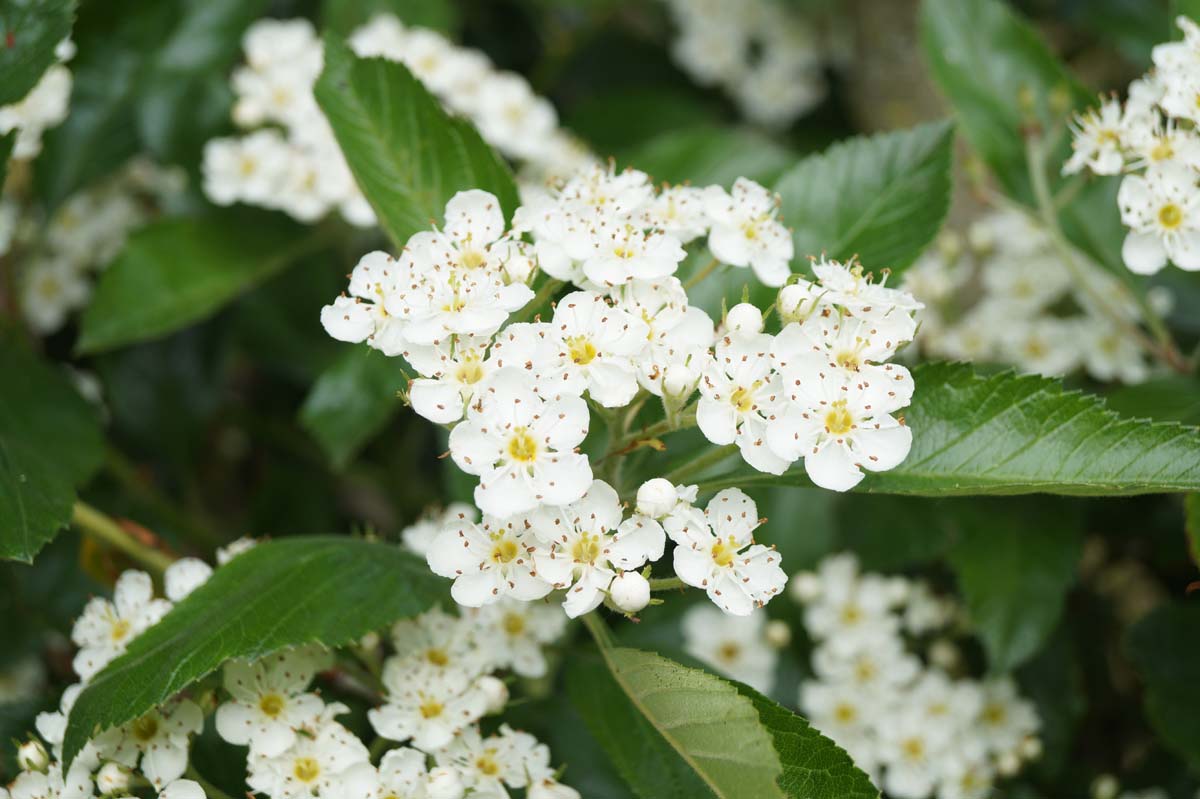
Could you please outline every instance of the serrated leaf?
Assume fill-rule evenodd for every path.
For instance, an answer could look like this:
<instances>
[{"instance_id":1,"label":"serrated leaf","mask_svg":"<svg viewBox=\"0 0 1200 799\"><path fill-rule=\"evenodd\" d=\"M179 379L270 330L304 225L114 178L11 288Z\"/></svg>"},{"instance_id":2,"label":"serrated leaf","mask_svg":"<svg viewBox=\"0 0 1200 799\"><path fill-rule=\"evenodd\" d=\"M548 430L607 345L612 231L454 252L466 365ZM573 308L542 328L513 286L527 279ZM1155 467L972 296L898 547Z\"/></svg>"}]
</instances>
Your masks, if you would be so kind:
<instances>
[{"instance_id":1,"label":"serrated leaf","mask_svg":"<svg viewBox=\"0 0 1200 799\"><path fill-rule=\"evenodd\" d=\"M70 35L74 16L75 0L5 0L0 6L0 34L6 38L0 49L0 106L11 104L24 98L50 66L57 61L54 51L57 44Z\"/></svg>"},{"instance_id":2,"label":"serrated leaf","mask_svg":"<svg viewBox=\"0 0 1200 799\"><path fill-rule=\"evenodd\" d=\"M913 448L904 462L890 471L867 475L855 491L929 496L1008 495L1036 493L1103 496L1200 491L1200 428L1119 417L1094 395L1064 390L1059 380L1008 373L979 376L967 364L934 362L920 365L913 370L916 389L912 405L903 412L913 432ZM721 486L810 485L799 463L779 477L745 468L703 481L702 488L709 491Z\"/></svg>"},{"instance_id":3,"label":"serrated leaf","mask_svg":"<svg viewBox=\"0 0 1200 799\"><path fill-rule=\"evenodd\" d=\"M795 157L791 151L759 133L744 129L701 126L680 129L656 136L633 150L629 157L623 160L633 167L648 173L654 180L678 183L689 181L696 185L717 184L729 186L740 176L768 185L774 182Z\"/></svg>"},{"instance_id":4,"label":"serrated leaf","mask_svg":"<svg viewBox=\"0 0 1200 799\"><path fill-rule=\"evenodd\" d=\"M0 375L4 375L0 398L0 558L31 562L36 554L70 520L77 487L87 480L99 467L103 453L101 430L94 409L78 394L61 371L35 357L10 336L0 334Z\"/></svg>"},{"instance_id":5,"label":"serrated leaf","mask_svg":"<svg viewBox=\"0 0 1200 799\"><path fill-rule=\"evenodd\" d=\"M367 441L386 426L388 420L402 407L396 392L405 386L406 380L398 362L366 347L347 349L315 382L300 411L300 424L314 436L336 468L343 468Z\"/></svg>"},{"instance_id":6,"label":"serrated leaf","mask_svg":"<svg viewBox=\"0 0 1200 799\"><path fill-rule=\"evenodd\" d=\"M1046 130L1063 121L1073 108L1085 107L1094 97L1071 76L1028 23L999 0L923 0L919 21L922 45L933 76L954 109L961 129L977 154L987 163L1008 193L1023 202L1032 203L1033 195L1026 159L1024 133L1027 126L1036 123Z\"/></svg>"},{"instance_id":7,"label":"serrated leaf","mask_svg":"<svg viewBox=\"0 0 1200 799\"><path fill-rule=\"evenodd\" d=\"M119 256L101 276L94 297L83 316L79 352L92 353L163 336L205 318L243 292L281 270L314 241L313 233L303 237L301 228L278 214L240 209L200 217L165 219L133 233Z\"/></svg>"},{"instance_id":8,"label":"serrated leaf","mask_svg":"<svg viewBox=\"0 0 1200 799\"><path fill-rule=\"evenodd\" d=\"M972 622L972 626L985 646L990 670L1006 674L1038 653L1060 621L1068 591L1076 580L1083 547L1082 523L1074 507L1050 501L1019 504L997 500L977 501L956 505L952 515L957 539L947 554Z\"/></svg>"},{"instance_id":9,"label":"serrated leaf","mask_svg":"<svg viewBox=\"0 0 1200 799\"><path fill-rule=\"evenodd\" d=\"M1200 685L1197 679L1197 665L1200 661L1200 605L1193 603L1162 605L1130 628L1126 636L1124 650L1144 682L1145 688L1144 706L1151 724L1167 745L1195 769L1200 769Z\"/></svg>"},{"instance_id":10,"label":"serrated leaf","mask_svg":"<svg viewBox=\"0 0 1200 799\"><path fill-rule=\"evenodd\" d=\"M67 765L95 732L132 720L233 658L254 659L286 647L313 642L336 647L399 619L419 614L444 597L444 582L432 574L423 560L394 546L342 537L306 536L263 542L219 569L207 582L179 603L160 622L133 640L126 651L97 674L80 695L71 712L64 741L64 755Z\"/></svg>"},{"instance_id":11,"label":"serrated leaf","mask_svg":"<svg viewBox=\"0 0 1200 799\"><path fill-rule=\"evenodd\" d=\"M867 137L858 137L836 144L821 154L808 157L787 171L773 187L782 197L782 218L792 230L797 259L824 254L841 261L857 255L867 268L901 270L913 262L937 234L948 210L950 201L953 127L948 121Z\"/></svg>"},{"instance_id":12,"label":"serrated leaf","mask_svg":"<svg viewBox=\"0 0 1200 799\"><path fill-rule=\"evenodd\" d=\"M759 714L760 721L771 736L783 769L778 781L786 796L796 799L878 799L880 793L845 751L812 727L805 720L744 684L734 683L739 693L751 700Z\"/></svg>"},{"instance_id":13,"label":"serrated leaf","mask_svg":"<svg viewBox=\"0 0 1200 799\"><path fill-rule=\"evenodd\" d=\"M449 115L423 85L401 64L380 58L359 59L336 36L325 37L325 67L314 89L315 97L327 117L348 164L381 225L397 248L403 248L411 235L441 221L446 202L459 190L482 189L496 195L508 219L520 203L509 166L486 144L468 121Z\"/></svg>"}]
</instances>

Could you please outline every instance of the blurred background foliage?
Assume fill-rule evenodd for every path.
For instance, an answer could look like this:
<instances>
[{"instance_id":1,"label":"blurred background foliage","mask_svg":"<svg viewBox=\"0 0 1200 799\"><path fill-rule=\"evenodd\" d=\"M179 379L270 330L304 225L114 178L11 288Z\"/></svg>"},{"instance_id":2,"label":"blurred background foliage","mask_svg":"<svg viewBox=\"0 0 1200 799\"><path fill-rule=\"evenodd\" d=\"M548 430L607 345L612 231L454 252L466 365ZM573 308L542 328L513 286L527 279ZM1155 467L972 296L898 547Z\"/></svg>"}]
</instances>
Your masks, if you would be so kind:
<instances>
[{"instance_id":1,"label":"blurred background foliage","mask_svg":"<svg viewBox=\"0 0 1200 799\"><path fill-rule=\"evenodd\" d=\"M771 181L800 156L856 133L903 127L948 114L919 53L915 0L781 0L819 21L830 49L827 100L783 132L747 127L724 94L696 87L669 57L671 24L663 4L625 0L83 0L75 27L74 92L67 122L46 134L44 150L32 167L33 192L47 211L140 152L187 170L190 189L171 213L193 214L207 205L198 192L202 143L231 130L229 72L240 59L240 33L255 18L305 16L344 33L383 9L483 50L501 67L520 71L556 105L564 125L598 151L669 181L727 182L740 175ZM43 341L45 354L96 374L102 387L108 437L104 467L82 495L171 552L209 557L217 546L240 537L368 531L391 540L435 498L469 499L470 483L436 457L445 450L444 434L407 411L395 400L396 380L379 357L342 347L322 330L317 315L361 253L386 244L381 236L344 227L210 317L153 341L77 357L77 324ZM1044 720L1045 756L1011 795L1053 798L1083 796L1090 778L1101 771L1180 791L1196 784L1183 760L1155 738L1142 712L1142 689L1122 643L1127 627L1168 598L1181 598L1198 573L1186 555L1183 501L1154 497L1086 502L1059 498L1027 503L842 496L811 489L752 490L768 519L763 538L779 547L790 571L812 566L827 553L852 548L868 569L922 574L944 589L961 591L976 611L993 592L1027 595L1026 615L996 620L980 632L994 666L1015 666L1024 691L1037 701ZM69 625L86 600L130 564L119 555L65 532L30 565L0 564L0 687L31 658L48 666L42 692L0 701L0 741L18 736L70 680ZM1171 37L1173 6L1157 0L1027 0L1016 3L1089 87L1097 91L1117 90L1145 70L1152 45ZM546 739L585 795L619 796L623 790L564 702L547 701L522 707L518 720ZM1112 397L1123 413L1199 421L1200 397L1191 382ZM680 601L631 631L630 640L678 655ZM1199 276L1174 272L1182 318L1200 319ZM792 705L806 644L799 639L776 694ZM963 181L951 219L970 218L974 201ZM1030 573L1024 564L1051 564L1066 561L1066 577ZM1200 629L1189 649L1200 684ZM769 610L785 620L800 611L780 601ZM971 568L982 537L989 569ZM1199 731L1191 761L1200 768ZM697 434L679 452L703 446Z\"/></svg>"}]
</instances>

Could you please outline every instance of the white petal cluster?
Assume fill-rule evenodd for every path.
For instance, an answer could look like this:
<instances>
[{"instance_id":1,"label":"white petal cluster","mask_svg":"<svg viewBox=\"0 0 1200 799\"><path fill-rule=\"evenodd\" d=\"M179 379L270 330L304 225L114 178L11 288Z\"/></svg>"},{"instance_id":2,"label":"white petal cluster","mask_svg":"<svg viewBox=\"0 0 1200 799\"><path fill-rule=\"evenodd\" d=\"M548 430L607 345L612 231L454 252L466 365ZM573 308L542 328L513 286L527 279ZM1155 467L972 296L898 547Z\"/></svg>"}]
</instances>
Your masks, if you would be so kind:
<instances>
[{"instance_id":1,"label":"white petal cluster","mask_svg":"<svg viewBox=\"0 0 1200 799\"><path fill-rule=\"evenodd\" d=\"M681 623L685 652L726 676L741 681L761 692L769 694L773 690L779 654L769 641L767 635L768 623L765 611L758 610L745 617L733 617L710 606L698 605L688 610Z\"/></svg>"},{"instance_id":2,"label":"white petal cluster","mask_svg":"<svg viewBox=\"0 0 1200 799\"><path fill-rule=\"evenodd\" d=\"M4 136L15 130L17 134L11 157L20 160L27 160L35 157L42 151L42 136L44 131L60 124L67 116L73 82L72 74L63 62L70 60L75 51L75 45L69 38L59 43L55 49L56 62L45 71L34 86L22 99L14 103L0 107L0 136Z\"/></svg>"},{"instance_id":3,"label":"white petal cluster","mask_svg":"<svg viewBox=\"0 0 1200 799\"><path fill-rule=\"evenodd\" d=\"M315 28L305 19L265 19L252 24L242 40L246 61L232 76L234 123L248 131L244 136L211 140L205 147L203 168L205 193L216 204L244 203L281 210L302 221L313 222L335 209L351 224L367 227L376 224L373 212L359 190L312 92L323 65L323 47ZM548 101L534 94L526 80L514 73L497 70L481 52L457 46L436 32L421 28L406 28L392 15L382 14L352 33L348 43L360 57L380 57L404 63L447 108L470 119L488 142L509 158L526 164L528 178L537 182L573 171L592 160L586 149L558 127L557 114Z\"/></svg>"},{"instance_id":4,"label":"white petal cluster","mask_svg":"<svg viewBox=\"0 0 1200 799\"><path fill-rule=\"evenodd\" d=\"M818 33L812 25L788 8L767 0L744 0L735 4L717 0L666 0L679 33L672 44L672 54L679 65L699 84L720 87L732 97L746 117L760 124L774 128L783 128L822 101L828 91L823 74L823 60Z\"/></svg>"},{"instance_id":5,"label":"white petal cluster","mask_svg":"<svg viewBox=\"0 0 1200 799\"><path fill-rule=\"evenodd\" d=\"M149 160L138 158L129 162L109 177L74 194L65 200L44 224L29 214L22 215L20 206L0 199L0 228L10 230L10 236L0 230L0 255L12 252L18 257L21 312L29 326L36 334L47 335L61 328L71 314L84 306L90 297L94 273L106 267L122 248L129 232L150 220L161 205L182 191L184 178L180 170L160 167Z\"/></svg>"},{"instance_id":6,"label":"white petal cluster","mask_svg":"<svg viewBox=\"0 0 1200 799\"><path fill-rule=\"evenodd\" d=\"M1141 311L1127 288L1111 275L1088 263L1088 286L1081 286L1068 271L1043 228L1018 212L992 212L972 224L965 238L949 231L904 274L903 286L926 304L916 342L923 353L938 358L1009 364L1023 372L1061 377L1081 370L1099 382L1143 383L1151 374L1148 360L1135 338L1113 316L1134 327L1142 321Z\"/></svg>"},{"instance_id":7,"label":"white petal cluster","mask_svg":"<svg viewBox=\"0 0 1200 799\"><path fill-rule=\"evenodd\" d=\"M1124 104L1114 97L1081 115L1072 126L1074 152L1062 169L1067 175L1086 169L1098 175L1124 174L1117 199L1124 225L1129 229L1121 252L1127 267L1137 274L1154 274L1170 262L1187 271L1200 270L1200 140L1195 128L1200 116L1200 25L1181 15L1176 22L1185 34L1182 40L1158 45L1152 51L1154 70L1131 84Z\"/></svg>"},{"instance_id":8,"label":"white petal cluster","mask_svg":"<svg viewBox=\"0 0 1200 799\"><path fill-rule=\"evenodd\" d=\"M910 649L912 643L953 645L937 637L960 610L932 595L922 583L861 572L855 556L848 554L826 558L815 573L795 575L791 592L804 606L803 624L815 645L812 657L814 678L801 684L800 707L813 724L849 752L857 764L895 799L981 799L991 795L996 779L1016 773L1023 761L1039 750L1036 736L1041 723L1032 704L1020 696L1010 677L993 677L983 681L953 675L932 661L925 663Z\"/></svg>"}]
</instances>

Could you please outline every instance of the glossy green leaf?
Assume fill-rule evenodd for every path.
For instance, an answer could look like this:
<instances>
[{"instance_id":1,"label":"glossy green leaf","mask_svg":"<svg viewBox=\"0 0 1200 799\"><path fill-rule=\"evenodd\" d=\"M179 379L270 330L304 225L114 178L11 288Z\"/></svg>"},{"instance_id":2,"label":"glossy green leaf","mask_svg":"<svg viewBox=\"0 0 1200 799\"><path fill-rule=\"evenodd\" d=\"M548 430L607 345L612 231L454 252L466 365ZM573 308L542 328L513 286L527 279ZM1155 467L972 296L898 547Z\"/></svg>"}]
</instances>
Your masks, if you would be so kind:
<instances>
[{"instance_id":1,"label":"glossy green leaf","mask_svg":"<svg viewBox=\"0 0 1200 799\"><path fill-rule=\"evenodd\" d=\"M652 176L653 180L677 183L689 181L697 185L718 184L729 186L739 177L746 177L767 185L772 184L795 158L791 151L761 134L745 129L704 126L684 128L654 137L632 151L628 158L622 160Z\"/></svg>"},{"instance_id":2,"label":"glossy green leaf","mask_svg":"<svg viewBox=\"0 0 1200 799\"><path fill-rule=\"evenodd\" d=\"M1192 425L1200 424L1200 379L1192 375L1171 375L1152 379L1143 383L1119 387L1105 396L1106 404L1123 415L1162 421L1174 421Z\"/></svg>"},{"instance_id":3,"label":"glossy green leaf","mask_svg":"<svg viewBox=\"0 0 1200 799\"><path fill-rule=\"evenodd\" d=\"M445 204L457 191L475 188L496 194L507 217L511 217L519 202L513 177L506 163L486 144L468 121L450 115L402 64L378 58L359 59L337 38L328 35L325 44L325 68L313 92L330 123L347 162L383 228L397 248L402 248L411 235L441 221Z\"/></svg>"},{"instance_id":4,"label":"glossy green leaf","mask_svg":"<svg viewBox=\"0 0 1200 799\"><path fill-rule=\"evenodd\" d=\"M70 520L77 486L86 481L99 467L103 455L101 431L95 410L79 395L61 370L39 359L9 335L0 335L0 375L4 375L0 398L0 558L31 562L36 554Z\"/></svg>"},{"instance_id":5,"label":"glossy green leaf","mask_svg":"<svg viewBox=\"0 0 1200 799\"><path fill-rule=\"evenodd\" d=\"M83 315L81 338L77 348L82 352L95 352L160 337L209 316L232 299L287 266L300 253L314 245L314 234L303 236L299 227L278 214L237 209L200 217L165 219L134 233L117 259L100 277L94 298Z\"/></svg>"},{"instance_id":6,"label":"glossy green leaf","mask_svg":"<svg viewBox=\"0 0 1200 799\"><path fill-rule=\"evenodd\" d=\"M0 4L0 32L5 38L0 51L0 106L11 104L24 98L51 65L57 61L54 51L57 44L70 35L75 11L75 0L6 0Z\"/></svg>"},{"instance_id":7,"label":"glossy green leaf","mask_svg":"<svg viewBox=\"0 0 1200 799\"><path fill-rule=\"evenodd\" d=\"M307 536L264 542L218 569L209 580L178 604L157 624L131 642L126 652L99 672L80 695L71 712L64 742L64 756L68 764L86 741L98 731L132 720L233 658L254 659L286 647L312 642L330 647L339 646L399 619L419 614L443 598L446 583L432 574L423 560L395 546L343 537Z\"/></svg>"},{"instance_id":8,"label":"glossy green leaf","mask_svg":"<svg viewBox=\"0 0 1200 799\"><path fill-rule=\"evenodd\" d=\"M851 139L803 160L783 174L774 187L782 199L783 221L792 228L797 260L824 254L841 261L857 255L867 268L900 270L912 263L937 234L948 210L950 202L953 128L949 122L937 122L907 130Z\"/></svg>"},{"instance_id":9,"label":"glossy green leaf","mask_svg":"<svg viewBox=\"0 0 1200 799\"><path fill-rule=\"evenodd\" d=\"M401 407L397 392L407 384L399 362L365 346L349 349L316 380L300 411L300 422L316 439L335 467L342 469L369 439L380 431Z\"/></svg>"},{"instance_id":10,"label":"glossy green leaf","mask_svg":"<svg viewBox=\"0 0 1200 799\"><path fill-rule=\"evenodd\" d=\"M977 154L990 167L1007 192L1019 200L1031 203L1033 195L1026 158L1024 131L1034 124L1047 130L1064 121L1072 109L1087 106L1094 98L1062 66L1031 26L1000 0L923 0L919 22L922 44L932 75L954 109L961 129Z\"/></svg>"},{"instance_id":11,"label":"glossy green leaf","mask_svg":"<svg viewBox=\"0 0 1200 799\"><path fill-rule=\"evenodd\" d=\"M1142 679L1145 687L1144 706L1150 722L1164 742L1196 770L1200 768L1200 682L1197 678L1197 666L1200 662L1200 605L1194 603L1161 605L1130 628L1125 640L1125 651Z\"/></svg>"},{"instance_id":12,"label":"glossy green leaf","mask_svg":"<svg viewBox=\"0 0 1200 799\"><path fill-rule=\"evenodd\" d=\"M1005 673L1027 661L1040 650L1060 621L1067 593L1076 580L1083 547L1082 524L1073 506L1064 506L1061 501L1015 503L998 500L977 500L956 505L953 515L957 538L948 555L974 628L984 645L992 672Z\"/></svg>"},{"instance_id":13,"label":"glossy green leaf","mask_svg":"<svg viewBox=\"0 0 1200 799\"><path fill-rule=\"evenodd\" d=\"M1124 418L1106 408L1100 397L1063 389L1059 380L1008 372L981 377L965 364L931 362L913 369L916 390L912 405L903 412L913 432L913 446L907 459L893 470L867 475L855 491L931 496L1006 495L1037 493L1105 496L1200 491L1200 428ZM744 468L705 480L702 487L810 484L799 464L779 477Z\"/></svg>"}]
</instances>

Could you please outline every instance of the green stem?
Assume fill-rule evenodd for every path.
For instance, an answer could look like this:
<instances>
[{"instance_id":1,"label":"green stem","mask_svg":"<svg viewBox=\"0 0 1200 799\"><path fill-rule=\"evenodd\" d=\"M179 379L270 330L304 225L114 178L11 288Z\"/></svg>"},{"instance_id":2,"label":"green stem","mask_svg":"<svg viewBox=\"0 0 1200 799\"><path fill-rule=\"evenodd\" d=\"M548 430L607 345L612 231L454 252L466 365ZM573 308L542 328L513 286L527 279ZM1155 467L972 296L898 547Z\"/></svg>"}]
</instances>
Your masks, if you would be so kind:
<instances>
[{"instance_id":1,"label":"green stem","mask_svg":"<svg viewBox=\"0 0 1200 799\"><path fill-rule=\"evenodd\" d=\"M721 265L719 260L713 256L711 261L702 269L687 280L684 284L684 289L689 290L709 276L715 270Z\"/></svg>"},{"instance_id":2,"label":"green stem","mask_svg":"<svg viewBox=\"0 0 1200 799\"><path fill-rule=\"evenodd\" d=\"M593 611L582 616L583 623L596 642L597 646L603 651L614 647L615 642L610 631L598 612Z\"/></svg>"},{"instance_id":3,"label":"green stem","mask_svg":"<svg viewBox=\"0 0 1200 799\"><path fill-rule=\"evenodd\" d=\"M155 576L159 576L175 561L171 556L138 541L122 528L112 519L103 513L81 501L77 501L73 507L72 523L86 535L121 551L145 567Z\"/></svg>"},{"instance_id":4,"label":"green stem","mask_svg":"<svg viewBox=\"0 0 1200 799\"><path fill-rule=\"evenodd\" d=\"M611 445L604 457L607 458L619 456L639 442L655 438L668 433L691 428L695 426L695 402L676 415L676 419L664 419L633 433L627 433L620 439Z\"/></svg>"},{"instance_id":5,"label":"green stem","mask_svg":"<svg viewBox=\"0 0 1200 799\"><path fill-rule=\"evenodd\" d=\"M214 785L202 776L193 766L189 764L184 775L199 784L203 788L208 799L232 799L229 794Z\"/></svg>"},{"instance_id":6,"label":"green stem","mask_svg":"<svg viewBox=\"0 0 1200 799\"><path fill-rule=\"evenodd\" d=\"M226 542L208 521L194 518L176 508L172 501L151 482L143 478L137 466L118 450L111 448L106 453L105 469L126 491L169 525L195 542L209 548L214 548Z\"/></svg>"},{"instance_id":7,"label":"green stem","mask_svg":"<svg viewBox=\"0 0 1200 799\"><path fill-rule=\"evenodd\" d=\"M654 578L649 580L650 588L651 592L658 592L681 589L686 587L680 577L670 577L668 578Z\"/></svg>"},{"instance_id":8,"label":"green stem","mask_svg":"<svg viewBox=\"0 0 1200 799\"><path fill-rule=\"evenodd\" d=\"M548 304L550 300L564 285L563 281L550 278L545 282L526 306L513 315L511 323L526 322L533 318L536 312Z\"/></svg>"},{"instance_id":9,"label":"green stem","mask_svg":"<svg viewBox=\"0 0 1200 799\"><path fill-rule=\"evenodd\" d=\"M694 459L680 466L663 476L667 480L673 484L684 484L689 478L702 472L716 464L721 462L737 451L737 444L731 444L720 447L715 447L704 455Z\"/></svg>"}]
</instances>

